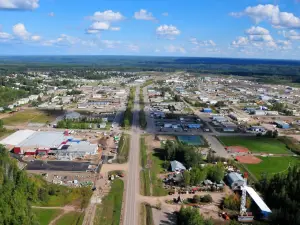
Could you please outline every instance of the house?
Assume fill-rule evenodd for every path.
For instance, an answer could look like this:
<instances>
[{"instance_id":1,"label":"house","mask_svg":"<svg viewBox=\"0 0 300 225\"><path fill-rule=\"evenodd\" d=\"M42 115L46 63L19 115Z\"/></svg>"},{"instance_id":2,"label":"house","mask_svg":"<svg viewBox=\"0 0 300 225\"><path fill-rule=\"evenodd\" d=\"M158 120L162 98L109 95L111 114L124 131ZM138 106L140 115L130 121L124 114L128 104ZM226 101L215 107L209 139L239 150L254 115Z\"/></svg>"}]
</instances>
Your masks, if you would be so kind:
<instances>
[{"instance_id":1,"label":"house","mask_svg":"<svg viewBox=\"0 0 300 225\"><path fill-rule=\"evenodd\" d=\"M171 171L174 172L178 172L186 170L185 166L181 163L175 160L173 161L171 161Z\"/></svg>"},{"instance_id":2,"label":"house","mask_svg":"<svg viewBox=\"0 0 300 225\"><path fill-rule=\"evenodd\" d=\"M277 120L278 121L273 122L278 126L276 127L284 129L289 129L290 127L291 126L287 123L286 122Z\"/></svg>"}]
</instances>

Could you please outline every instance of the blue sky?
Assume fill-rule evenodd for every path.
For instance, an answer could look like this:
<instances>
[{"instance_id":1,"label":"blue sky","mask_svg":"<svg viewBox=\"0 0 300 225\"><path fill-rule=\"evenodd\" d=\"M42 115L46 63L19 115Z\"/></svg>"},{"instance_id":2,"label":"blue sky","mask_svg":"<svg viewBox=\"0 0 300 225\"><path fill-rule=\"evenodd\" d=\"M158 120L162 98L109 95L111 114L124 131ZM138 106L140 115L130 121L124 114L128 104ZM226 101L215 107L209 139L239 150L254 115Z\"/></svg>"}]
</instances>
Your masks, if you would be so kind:
<instances>
[{"instance_id":1,"label":"blue sky","mask_svg":"<svg viewBox=\"0 0 300 225\"><path fill-rule=\"evenodd\" d=\"M186 0L55 0L0 0L0 55L142 55L165 56L192 56L266 58L300 59L300 0Z\"/></svg>"}]
</instances>

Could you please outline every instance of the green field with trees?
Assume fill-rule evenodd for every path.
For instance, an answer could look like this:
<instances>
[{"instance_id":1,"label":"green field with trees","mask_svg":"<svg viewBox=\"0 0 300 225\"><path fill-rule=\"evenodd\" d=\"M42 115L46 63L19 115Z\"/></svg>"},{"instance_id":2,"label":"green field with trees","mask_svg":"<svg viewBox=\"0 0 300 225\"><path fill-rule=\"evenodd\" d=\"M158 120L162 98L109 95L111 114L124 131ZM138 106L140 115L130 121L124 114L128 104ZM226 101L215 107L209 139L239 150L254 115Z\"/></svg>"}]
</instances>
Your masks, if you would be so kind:
<instances>
[{"instance_id":1,"label":"green field with trees","mask_svg":"<svg viewBox=\"0 0 300 225\"><path fill-rule=\"evenodd\" d=\"M197 208L187 207L181 207L181 208L177 215L177 225L212 225L214 224L212 220L207 220L200 214L198 209Z\"/></svg>"},{"instance_id":2,"label":"green field with trees","mask_svg":"<svg viewBox=\"0 0 300 225\"><path fill-rule=\"evenodd\" d=\"M92 192L90 187L83 188L70 188L63 186L48 183L39 176L31 175L27 175L26 171L20 170L18 169L16 161L10 158L6 149L2 146L0 146L0 224L25 225L36 225L38 221L30 205L47 206L61 206L76 201L83 210L87 206Z\"/></svg>"},{"instance_id":3,"label":"green field with trees","mask_svg":"<svg viewBox=\"0 0 300 225\"><path fill-rule=\"evenodd\" d=\"M258 190L262 193L265 201L272 211L269 219L271 224L288 224L299 225L300 223L299 219L300 209L300 197L299 193L300 187L300 168L299 164L296 166L292 167L285 173L277 174L270 178L264 176L262 178L257 186Z\"/></svg>"}]
</instances>

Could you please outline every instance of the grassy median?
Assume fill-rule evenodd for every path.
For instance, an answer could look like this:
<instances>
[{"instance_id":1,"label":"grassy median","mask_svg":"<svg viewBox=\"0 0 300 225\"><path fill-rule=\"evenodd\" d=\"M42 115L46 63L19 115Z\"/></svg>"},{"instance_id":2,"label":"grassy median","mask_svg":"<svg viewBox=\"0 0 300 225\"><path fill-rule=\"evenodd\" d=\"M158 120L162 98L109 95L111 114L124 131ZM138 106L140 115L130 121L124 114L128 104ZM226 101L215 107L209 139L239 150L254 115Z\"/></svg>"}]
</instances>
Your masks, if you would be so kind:
<instances>
[{"instance_id":1,"label":"grassy median","mask_svg":"<svg viewBox=\"0 0 300 225\"><path fill-rule=\"evenodd\" d=\"M124 183L121 179L117 179L112 182L112 184L111 189L108 195L103 198L102 203L101 205L97 207L96 214L94 222L94 225L118 225L120 224L120 220L122 205L123 197Z\"/></svg>"},{"instance_id":2,"label":"grassy median","mask_svg":"<svg viewBox=\"0 0 300 225\"><path fill-rule=\"evenodd\" d=\"M126 163L128 160L129 153L130 147L130 135L128 134L123 133L120 139L119 144L119 152L117 158L117 163Z\"/></svg>"}]
</instances>

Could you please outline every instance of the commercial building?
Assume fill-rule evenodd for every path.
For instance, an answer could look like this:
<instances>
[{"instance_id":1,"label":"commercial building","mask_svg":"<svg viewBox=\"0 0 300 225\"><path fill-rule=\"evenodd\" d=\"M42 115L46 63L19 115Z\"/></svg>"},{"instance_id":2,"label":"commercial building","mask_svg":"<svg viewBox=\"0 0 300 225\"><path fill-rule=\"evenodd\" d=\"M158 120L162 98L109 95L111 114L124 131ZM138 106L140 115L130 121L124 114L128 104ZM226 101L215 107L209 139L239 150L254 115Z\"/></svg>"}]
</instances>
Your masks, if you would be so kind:
<instances>
[{"instance_id":1,"label":"commercial building","mask_svg":"<svg viewBox=\"0 0 300 225\"><path fill-rule=\"evenodd\" d=\"M210 108L203 108L203 112L206 113L212 113L212 109Z\"/></svg>"},{"instance_id":2,"label":"commercial building","mask_svg":"<svg viewBox=\"0 0 300 225\"><path fill-rule=\"evenodd\" d=\"M92 144L86 141L77 140L67 134L69 133L67 132L37 131L29 130L21 130L14 133L1 141L0 140L0 144L6 145L9 149L13 149L14 153L18 154L27 155L50 155L55 156L59 160L71 160L74 158L83 157L87 155L93 155L97 154L98 148L97 144Z\"/></svg>"}]
</instances>

